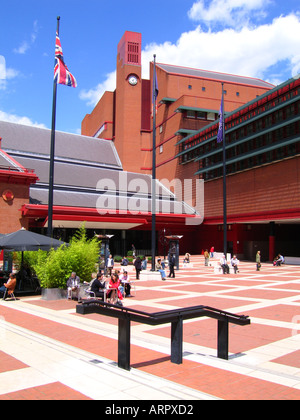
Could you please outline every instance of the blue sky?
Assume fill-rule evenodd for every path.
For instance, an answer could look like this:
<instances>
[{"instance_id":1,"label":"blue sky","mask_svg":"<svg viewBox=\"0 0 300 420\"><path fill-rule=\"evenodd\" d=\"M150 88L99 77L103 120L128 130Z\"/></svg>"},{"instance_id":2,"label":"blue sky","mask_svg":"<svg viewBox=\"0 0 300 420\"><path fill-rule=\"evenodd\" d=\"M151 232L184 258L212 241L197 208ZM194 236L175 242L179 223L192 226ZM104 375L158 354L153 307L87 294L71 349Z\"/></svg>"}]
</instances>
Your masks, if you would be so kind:
<instances>
[{"instance_id":1,"label":"blue sky","mask_svg":"<svg viewBox=\"0 0 300 420\"><path fill-rule=\"evenodd\" d=\"M149 63L155 52L158 62L232 73L261 78L276 85L300 73L300 13L299 0L153 0L149 2L139 0L59 0L12 0L8 2L1 0L0 53L0 119L50 128L51 124L56 17L61 15L60 36L66 64L77 80L77 89L58 85L56 129L73 133L80 132L81 119L90 112L105 90L113 90L115 86L115 76L117 45L126 30L142 32L143 52L143 77L148 77Z\"/></svg>"}]
</instances>

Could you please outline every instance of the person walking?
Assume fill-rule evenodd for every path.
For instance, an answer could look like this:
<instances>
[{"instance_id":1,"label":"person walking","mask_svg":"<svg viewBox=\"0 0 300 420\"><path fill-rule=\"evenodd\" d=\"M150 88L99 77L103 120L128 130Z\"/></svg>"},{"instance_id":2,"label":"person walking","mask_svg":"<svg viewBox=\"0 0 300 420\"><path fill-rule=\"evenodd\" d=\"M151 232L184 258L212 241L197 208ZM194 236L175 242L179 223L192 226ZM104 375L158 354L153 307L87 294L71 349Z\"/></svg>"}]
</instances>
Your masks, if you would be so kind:
<instances>
[{"instance_id":1,"label":"person walking","mask_svg":"<svg viewBox=\"0 0 300 420\"><path fill-rule=\"evenodd\" d=\"M169 271L170 269L169 276L167 277L171 277L175 278L175 272L174 270L176 261L175 263L175 256L172 254L170 254L169 263Z\"/></svg>"},{"instance_id":2,"label":"person walking","mask_svg":"<svg viewBox=\"0 0 300 420\"><path fill-rule=\"evenodd\" d=\"M114 258L113 260L112 255L109 255L109 258L107 259L106 266L108 271L108 275L111 276L113 268L114 268Z\"/></svg>"},{"instance_id":3,"label":"person walking","mask_svg":"<svg viewBox=\"0 0 300 420\"><path fill-rule=\"evenodd\" d=\"M261 252L259 251L257 251L256 256L256 271L260 271L261 267Z\"/></svg>"},{"instance_id":4,"label":"person walking","mask_svg":"<svg viewBox=\"0 0 300 420\"><path fill-rule=\"evenodd\" d=\"M138 256L134 262L134 264L136 271L136 279L139 280L139 276L141 271L142 265L142 263L140 257Z\"/></svg>"},{"instance_id":5,"label":"person walking","mask_svg":"<svg viewBox=\"0 0 300 420\"><path fill-rule=\"evenodd\" d=\"M210 255L207 249L206 249L204 253L205 262L205 266L208 266L209 264Z\"/></svg>"}]
</instances>

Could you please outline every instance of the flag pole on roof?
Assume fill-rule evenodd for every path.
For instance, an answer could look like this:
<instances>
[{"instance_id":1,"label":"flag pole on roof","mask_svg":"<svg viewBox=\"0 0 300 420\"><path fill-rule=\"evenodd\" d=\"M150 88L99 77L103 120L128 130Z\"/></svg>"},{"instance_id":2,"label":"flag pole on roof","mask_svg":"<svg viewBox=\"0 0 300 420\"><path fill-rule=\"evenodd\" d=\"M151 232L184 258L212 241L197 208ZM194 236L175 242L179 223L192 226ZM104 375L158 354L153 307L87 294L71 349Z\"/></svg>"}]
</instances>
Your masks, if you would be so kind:
<instances>
[{"instance_id":1,"label":"flag pole on roof","mask_svg":"<svg viewBox=\"0 0 300 420\"><path fill-rule=\"evenodd\" d=\"M225 125L224 102L224 82L222 82L222 97L220 111L220 116L219 129L217 139L217 143L223 143L223 244L225 257L227 257L227 189L226 178L227 174L226 169L226 154L225 131Z\"/></svg>"},{"instance_id":2,"label":"flag pole on roof","mask_svg":"<svg viewBox=\"0 0 300 420\"><path fill-rule=\"evenodd\" d=\"M55 146L55 137L56 115L57 84L62 84L73 87L77 87L77 83L75 78L69 71L65 63L64 64L63 54L59 37L59 33L60 15L57 18L57 28L56 32L55 53L54 74L53 93L52 118L51 136L50 153L49 180L48 210L48 229L47 233L49 237L53 237L53 199L54 177L54 168Z\"/></svg>"},{"instance_id":3,"label":"flag pole on roof","mask_svg":"<svg viewBox=\"0 0 300 420\"><path fill-rule=\"evenodd\" d=\"M153 90L152 94L153 100L153 142L152 149L153 147L152 154L152 271L155 271L155 265L156 243L156 105L158 93L158 87L156 69L156 55L154 55L153 68Z\"/></svg>"}]
</instances>

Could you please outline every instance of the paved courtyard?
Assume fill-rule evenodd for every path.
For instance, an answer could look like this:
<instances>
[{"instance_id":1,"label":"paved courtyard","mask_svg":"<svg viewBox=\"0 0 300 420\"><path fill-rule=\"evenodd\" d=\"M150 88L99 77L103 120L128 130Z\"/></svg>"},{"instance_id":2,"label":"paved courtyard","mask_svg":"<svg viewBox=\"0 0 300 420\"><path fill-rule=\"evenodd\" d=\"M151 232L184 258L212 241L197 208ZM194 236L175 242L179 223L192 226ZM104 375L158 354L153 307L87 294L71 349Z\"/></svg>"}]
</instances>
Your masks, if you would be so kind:
<instances>
[{"instance_id":1,"label":"paved courtyard","mask_svg":"<svg viewBox=\"0 0 300 420\"><path fill-rule=\"evenodd\" d=\"M240 263L240 273L227 275L215 273L213 267L205 267L203 256L191 256L192 264L176 273L176 278L165 281L137 281L135 297L125 299L124 305L148 312L154 312L198 305L205 305L239 314L250 315L252 325L242 327L234 325L229 326L229 361L217 359L217 321L205 318L184 321L184 359L182 365L170 364L170 325L154 327L133 323L131 331L131 371L127 372L117 368L117 320L94 314L84 316L76 314L76 301L44 301L39 297L23 297L15 301L0 301L0 399L47 399L146 400L153 401L217 399L234 400L272 399L279 400L300 400L300 267L294 266L273 267L264 263L261 272L256 272L254 263Z\"/></svg>"}]
</instances>

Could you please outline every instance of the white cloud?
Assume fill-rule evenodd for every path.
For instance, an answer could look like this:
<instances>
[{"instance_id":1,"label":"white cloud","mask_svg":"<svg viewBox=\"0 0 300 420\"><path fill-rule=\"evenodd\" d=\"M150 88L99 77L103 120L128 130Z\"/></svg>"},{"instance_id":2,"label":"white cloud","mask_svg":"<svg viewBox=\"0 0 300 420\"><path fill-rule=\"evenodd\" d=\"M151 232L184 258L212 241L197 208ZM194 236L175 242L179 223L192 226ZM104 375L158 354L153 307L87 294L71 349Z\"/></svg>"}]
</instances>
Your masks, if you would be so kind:
<instances>
[{"instance_id":1,"label":"white cloud","mask_svg":"<svg viewBox=\"0 0 300 420\"><path fill-rule=\"evenodd\" d=\"M22 54L20 55L27 54L25 53L29 50L30 46L28 42L27 41L23 41L19 47L14 49L13 52L17 54Z\"/></svg>"},{"instance_id":2,"label":"white cloud","mask_svg":"<svg viewBox=\"0 0 300 420\"><path fill-rule=\"evenodd\" d=\"M294 35L300 32L300 19L294 14L285 17L281 16L270 23L252 28L247 26L239 30L228 28L214 32L210 29L205 31L199 26L194 30L182 34L176 44L166 43L158 45L154 44L147 46L144 53L148 61L152 60L153 54L156 54L158 62L235 74L258 78L264 78L268 68L286 60L290 77L300 72L300 38Z\"/></svg>"},{"instance_id":3,"label":"white cloud","mask_svg":"<svg viewBox=\"0 0 300 420\"><path fill-rule=\"evenodd\" d=\"M6 78L6 62L4 56L1 56L0 54L0 80L5 80Z\"/></svg>"},{"instance_id":4,"label":"white cloud","mask_svg":"<svg viewBox=\"0 0 300 420\"><path fill-rule=\"evenodd\" d=\"M17 54L21 54L22 55L27 53L27 52L35 42L36 40L39 29L38 25L38 21L36 19L33 24L33 28L32 32L30 36L30 41L25 40L21 42L20 46L17 48L13 49L13 52Z\"/></svg>"},{"instance_id":5,"label":"white cloud","mask_svg":"<svg viewBox=\"0 0 300 420\"><path fill-rule=\"evenodd\" d=\"M106 80L102 83L98 84L96 87L89 90L81 90L79 95L80 99L81 99L87 102L87 105L91 106L95 106L105 91L114 91L116 87L116 71L113 72L108 74L107 73Z\"/></svg>"},{"instance_id":6,"label":"white cloud","mask_svg":"<svg viewBox=\"0 0 300 420\"><path fill-rule=\"evenodd\" d=\"M270 0L212 0L207 7L204 0L197 0L188 13L190 19L212 25L218 24L229 25L236 28L244 25L249 21L250 15L253 17L265 16L264 9L270 2Z\"/></svg>"},{"instance_id":7,"label":"white cloud","mask_svg":"<svg viewBox=\"0 0 300 420\"><path fill-rule=\"evenodd\" d=\"M45 128L47 127L43 124L40 124L36 122L34 122L29 118L25 116L19 116L14 114L10 114L2 111L0 109L0 120L3 121L21 124L29 126L32 126L40 128Z\"/></svg>"},{"instance_id":8,"label":"white cloud","mask_svg":"<svg viewBox=\"0 0 300 420\"><path fill-rule=\"evenodd\" d=\"M300 39L297 35L300 31L300 14L291 14L284 16L280 16L267 24L255 25L246 24L240 28L229 26L215 29L204 27L200 25L195 29L182 34L176 43L167 42L160 44L153 43L146 46L142 53L142 62L143 78L149 78L149 62L153 60L153 54L156 54L157 62L234 74L256 78L260 78L274 84L278 84L300 73ZM223 2L226 12L222 15L228 23L237 10L247 16L246 12L261 11L266 0L213 0L208 8L204 8L204 0L195 3L189 13L191 17L200 19L200 9L205 11L206 20L212 20L221 14L219 7ZM105 91L115 89L115 72L109 74L106 80L95 88L88 91L82 91L80 97L91 105L95 105ZM274 74L268 73L275 67Z\"/></svg>"},{"instance_id":9,"label":"white cloud","mask_svg":"<svg viewBox=\"0 0 300 420\"><path fill-rule=\"evenodd\" d=\"M5 58L1 56L0 57L0 90L5 90L7 86L7 80L13 79L13 78L17 77L20 73L19 71L12 68L6 68Z\"/></svg>"}]
</instances>

